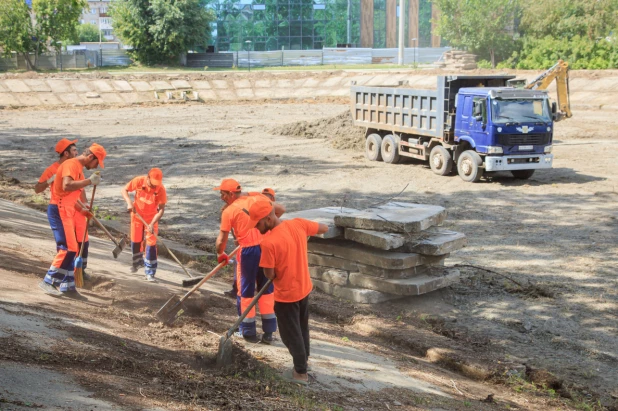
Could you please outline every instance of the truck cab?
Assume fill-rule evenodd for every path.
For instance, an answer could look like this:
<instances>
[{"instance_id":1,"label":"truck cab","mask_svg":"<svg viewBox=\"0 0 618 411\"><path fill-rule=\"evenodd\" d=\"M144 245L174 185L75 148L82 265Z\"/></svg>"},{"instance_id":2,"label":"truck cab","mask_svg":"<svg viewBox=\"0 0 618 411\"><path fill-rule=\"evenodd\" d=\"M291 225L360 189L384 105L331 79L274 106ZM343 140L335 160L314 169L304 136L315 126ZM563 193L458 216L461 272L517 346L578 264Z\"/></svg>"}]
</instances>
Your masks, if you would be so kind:
<instances>
[{"instance_id":1,"label":"truck cab","mask_svg":"<svg viewBox=\"0 0 618 411\"><path fill-rule=\"evenodd\" d=\"M553 136L553 111L547 92L543 90L531 90L502 87L476 88L461 88L457 94L455 104L456 110L454 134L455 144L463 144L471 148L483 157L484 172L511 171L515 177L528 178L538 169L552 168L553 157L551 153Z\"/></svg>"}]
</instances>

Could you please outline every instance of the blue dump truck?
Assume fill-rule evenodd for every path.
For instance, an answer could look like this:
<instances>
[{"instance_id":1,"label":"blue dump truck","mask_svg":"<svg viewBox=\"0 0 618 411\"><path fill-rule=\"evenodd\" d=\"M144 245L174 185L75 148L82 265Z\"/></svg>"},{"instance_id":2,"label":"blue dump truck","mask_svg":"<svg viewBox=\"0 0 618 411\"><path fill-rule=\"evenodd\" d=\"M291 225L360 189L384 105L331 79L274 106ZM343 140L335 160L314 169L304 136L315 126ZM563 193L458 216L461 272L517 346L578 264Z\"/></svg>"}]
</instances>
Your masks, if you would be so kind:
<instances>
[{"instance_id":1,"label":"blue dump truck","mask_svg":"<svg viewBox=\"0 0 618 411\"><path fill-rule=\"evenodd\" d=\"M444 176L456 171L465 182L477 182L485 175L500 171L509 171L516 178L529 179L537 169L550 169L553 161L552 148L554 120L558 117L556 103L551 103L546 90L536 90L508 87L514 76L494 75L490 76L438 76L436 90L413 89L403 83L398 86L359 86L353 83L351 90L351 109L354 125L366 127L366 157L371 160L397 164L403 156L428 162L434 173Z\"/></svg>"}]
</instances>

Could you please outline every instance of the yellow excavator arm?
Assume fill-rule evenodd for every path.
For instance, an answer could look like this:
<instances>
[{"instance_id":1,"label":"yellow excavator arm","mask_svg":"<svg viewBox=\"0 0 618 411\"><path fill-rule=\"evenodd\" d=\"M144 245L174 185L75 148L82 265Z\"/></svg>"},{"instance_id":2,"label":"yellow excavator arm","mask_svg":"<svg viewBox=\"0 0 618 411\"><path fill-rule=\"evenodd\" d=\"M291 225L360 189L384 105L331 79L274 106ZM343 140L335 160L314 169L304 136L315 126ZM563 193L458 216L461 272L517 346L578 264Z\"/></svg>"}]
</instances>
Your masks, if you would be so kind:
<instances>
[{"instance_id":1,"label":"yellow excavator arm","mask_svg":"<svg viewBox=\"0 0 618 411\"><path fill-rule=\"evenodd\" d=\"M558 109L560 113L556 121L566 118L572 117L572 113L570 107L569 86L568 63L561 60L552 67L525 86L526 89L533 89L544 90L548 88L552 81L556 80L556 85Z\"/></svg>"}]
</instances>

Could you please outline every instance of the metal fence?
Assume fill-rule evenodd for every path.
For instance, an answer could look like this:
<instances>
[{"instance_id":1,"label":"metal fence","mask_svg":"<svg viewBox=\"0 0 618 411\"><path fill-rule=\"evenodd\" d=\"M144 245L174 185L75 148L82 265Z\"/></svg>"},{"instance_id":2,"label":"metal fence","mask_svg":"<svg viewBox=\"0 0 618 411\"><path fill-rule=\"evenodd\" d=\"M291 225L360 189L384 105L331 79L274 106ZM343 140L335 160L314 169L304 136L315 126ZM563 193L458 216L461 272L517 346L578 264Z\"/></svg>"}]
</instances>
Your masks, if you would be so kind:
<instances>
[{"instance_id":1,"label":"metal fence","mask_svg":"<svg viewBox=\"0 0 618 411\"><path fill-rule=\"evenodd\" d=\"M225 52L220 54L233 54L235 67L245 68L249 66L249 58L251 66L258 67L287 66L336 65L398 64L398 49L340 48L326 48L321 50L292 50L252 52L245 51ZM404 64L427 64L436 62L449 48L405 48L404 53Z\"/></svg>"},{"instance_id":2,"label":"metal fence","mask_svg":"<svg viewBox=\"0 0 618 411\"><path fill-rule=\"evenodd\" d=\"M38 56L37 63L37 69L49 70L70 69L75 69L95 67L116 66L126 66L131 65L132 61L125 50L119 50L103 49L101 50L77 50L65 52L61 54L51 53L45 53ZM25 56L14 54L9 58L0 58L0 71L17 70L27 70ZM30 59L34 63L35 58L34 54L30 54Z\"/></svg>"}]
</instances>

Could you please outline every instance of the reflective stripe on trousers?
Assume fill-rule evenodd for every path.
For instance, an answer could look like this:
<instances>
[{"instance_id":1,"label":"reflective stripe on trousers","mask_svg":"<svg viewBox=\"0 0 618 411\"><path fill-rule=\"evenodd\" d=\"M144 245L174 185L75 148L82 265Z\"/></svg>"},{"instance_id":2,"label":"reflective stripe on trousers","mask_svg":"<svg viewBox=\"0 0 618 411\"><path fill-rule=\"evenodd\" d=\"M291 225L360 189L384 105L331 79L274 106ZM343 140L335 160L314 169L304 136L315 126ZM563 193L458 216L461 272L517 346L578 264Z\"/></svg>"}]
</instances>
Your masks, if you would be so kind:
<instances>
[{"instance_id":1,"label":"reflective stripe on trousers","mask_svg":"<svg viewBox=\"0 0 618 411\"><path fill-rule=\"evenodd\" d=\"M237 255L237 271L236 275L239 293L237 300L239 306L240 312L244 312L257 292L264 286L267 281L262 269L259 266L261 252L260 245L248 247L241 247L240 251ZM264 332L271 333L277 330L276 317L274 313L274 288L272 283L267 290L259 299L257 305L260 312L262 323L262 329ZM256 314L254 306L249 312L247 316L240 325L240 330L243 336L253 336L257 335L255 318Z\"/></svg>"}]
</instances>

